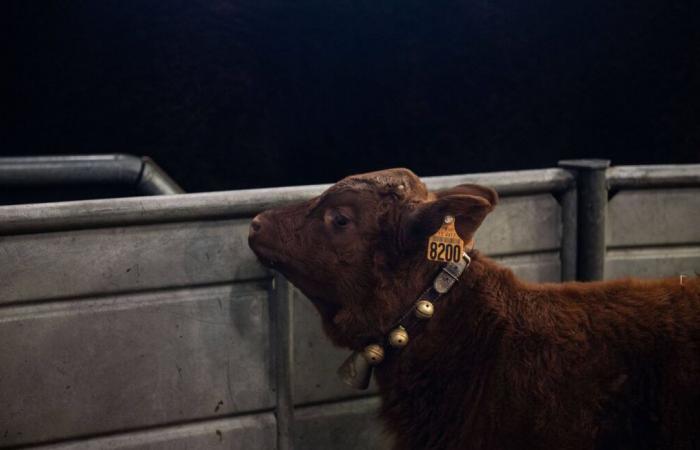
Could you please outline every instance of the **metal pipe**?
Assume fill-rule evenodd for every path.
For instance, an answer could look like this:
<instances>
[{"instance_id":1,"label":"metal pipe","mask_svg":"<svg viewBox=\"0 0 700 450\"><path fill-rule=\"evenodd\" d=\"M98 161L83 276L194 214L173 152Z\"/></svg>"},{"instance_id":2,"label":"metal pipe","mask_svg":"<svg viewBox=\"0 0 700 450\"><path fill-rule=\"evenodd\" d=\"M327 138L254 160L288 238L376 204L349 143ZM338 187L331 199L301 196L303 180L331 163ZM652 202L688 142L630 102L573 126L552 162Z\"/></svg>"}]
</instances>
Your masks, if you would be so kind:
<instances>
[{"instance_id":1,"label":"metal pipe","mask_svg":"<svg viewBox=\"0 0 700 450\"><path fill-rule=\"evenodd\" d=\"M576 279L577 271L577 191L574 185L560 193L555 195L561 207L562 235L561 233L560 254L561 281L571 281Z\"/></svg>"},{"instance_id":2,"label":"metal pipe","mask_svg":"<svg viewBox=\"0 0 700 450\"><path fill-rule=\"evenodd\" d=\"M438 190L450 188L463 183L474 183L487 185L495 189L500 196L510 196L563 191L574 184L573 178L569 172L564 170L551 168L546 169L498 172L428 177L422 178L430 190Z\"/></svg>"},{"instance_id":3,"label":"metal pipe","mask_svg":"<svg viewBox=\"0 0 700 450\"><path fill-rule=\"evenodd\" d=\"M577 230L578 234L577 245L577 280L584 281L603 280L604 274L606 244L605 240L606 226L607 192L606 171L610 164L609 160L589 159L591 160L565 160L559 162L559 166L570 170L575 173L577 196Z\"/></svg>"},{"instance_id":4,"label":"metal pipe","mask_svg":"<svg viewBox=\"0 0 700 450\"><path fill-rule=\"evenodd\" d=\"M272 316L271 320L272 326L273 362L276 397L277 450L293 450L294 431L294 407L292 394L293 388L292 382L293 372L293 330L292 326L293 316L293 289L290 283L278 272L274 272L272 291L270 297L271 303L270 308Z\"/></svg>"},{"instance_id":5,"label":"metal pipe","mask_svg":"<svg viewBox=\"0 0 700 450\"><path fill-rule=\"evenodd\" d=\"M184 193L184 190L159 166L150 157L142 157L143 166L137 186L140 192L150 195L171 195Z\"/></svg>"},{"instance_id":6,"label":"metal pipe","mask_svg":"<svg viewBox=\"0 0 700 450\"><path fill-rule=\"evenodd\" d=\"M634 166L619 166L610 168L607 173L608 184L610 189L639 189L659 187L683 187L696 186L700 185L700 164L690 164L686 165L656 165Z\"/></svg>"},{"instance_id":7,"label":"metal pipe","mask_svg":"<svg viewBox=\"0 0 700 450\"><path fill-rule=\"evenodd\" d=\"M250 217L266 209L276 207L290 202L307 200L321 193L331 185L311 185L186 194L175 197L165 196L74 201L54 203L38 208L33 205L0 206L0 234L25 233L41 230L107 226L116 223L124 225L207 218L224 218ZM568 171L561 169L546 169L537 171L516 171L445 177L426 177L424 180L430 189L441 189L468 182L483 184L494 188L502 195L525 195L549 190L562 191L574 185L574 178Z\"/></svg>"},{"instance_id":8,"label":"metal pipe","mask_svg":"<svg viewBox=\"0 0 700 450\"><path fill-rule=\"evenodd\" d=\"M185 192L173 180L148 157L140 158L127 154L109 154L105 155L74 155L23 157L0 157L0 186L20 187L94 183L95 184L118 184L134 186L142 193L150 195L167 195Z\"/></svg>"}]
</instances>

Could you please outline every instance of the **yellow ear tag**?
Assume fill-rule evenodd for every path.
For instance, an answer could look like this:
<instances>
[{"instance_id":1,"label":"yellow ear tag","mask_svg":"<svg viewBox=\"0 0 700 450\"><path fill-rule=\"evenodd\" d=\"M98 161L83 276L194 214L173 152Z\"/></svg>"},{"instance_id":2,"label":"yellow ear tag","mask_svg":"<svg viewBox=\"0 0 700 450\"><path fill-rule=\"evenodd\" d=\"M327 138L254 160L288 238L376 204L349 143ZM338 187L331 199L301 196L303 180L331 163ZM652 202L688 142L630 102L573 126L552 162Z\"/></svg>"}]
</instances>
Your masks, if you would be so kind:
<instances>
[{"instance_id":1,"label":"yellow ear tag","mask_svg":"<svg viewBox=\"0 0 700 450\"><path fill-rule=\"evenodd\" d=\"M428 260L442 262L460 262L464 248L464 243L455 230L455 218L449 215L444 218L443 224L440 229L428 239L428 243L426 256Z\"/></svg>"}]
</instances>

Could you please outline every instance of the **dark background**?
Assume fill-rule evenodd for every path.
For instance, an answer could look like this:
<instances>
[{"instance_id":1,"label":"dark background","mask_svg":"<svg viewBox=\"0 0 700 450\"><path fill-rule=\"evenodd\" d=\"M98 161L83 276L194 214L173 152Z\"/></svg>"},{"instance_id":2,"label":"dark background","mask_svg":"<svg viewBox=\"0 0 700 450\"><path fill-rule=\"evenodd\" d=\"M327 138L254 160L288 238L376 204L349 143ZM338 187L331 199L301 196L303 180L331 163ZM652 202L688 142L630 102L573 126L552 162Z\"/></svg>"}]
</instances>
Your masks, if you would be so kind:
<instances>
[{"instance_id":1,"label":"dark background","mask_svg":"<svg viewBox=\"0 0 700 450\"><path fill-rule=\"evenodd\" d=\"M392 166L406 166L423 175L550 167L562 158L605 157L617 164L700 162L700 20L698 1L471 0L458 2L401 0L344 1L312 0L271 1L267 0L101 1L3 2L4 74L9 74L0 144L1 155L122 152L151 156L189 192L334 181L347 174Z\"/></svg>"}]
</instances>

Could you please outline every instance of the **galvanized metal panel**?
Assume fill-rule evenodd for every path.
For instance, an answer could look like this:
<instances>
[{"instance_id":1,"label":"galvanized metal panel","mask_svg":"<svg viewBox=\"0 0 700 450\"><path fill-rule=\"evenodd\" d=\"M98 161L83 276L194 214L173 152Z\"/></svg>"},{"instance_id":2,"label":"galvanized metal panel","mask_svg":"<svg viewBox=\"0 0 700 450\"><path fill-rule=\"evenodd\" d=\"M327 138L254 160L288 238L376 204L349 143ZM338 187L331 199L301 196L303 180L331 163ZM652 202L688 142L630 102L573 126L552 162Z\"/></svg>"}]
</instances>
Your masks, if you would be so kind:
<instances>
[{"instance_id":1,"label":"galvanized metal panel","mask_svg":"<svg viewBox=\"0 0 700 450\"><path fill-rule=\"evenodd\" d=\"M612 247L670 245L694 243L700 243L700 188L680 188L678 189L621 191L612 198L608 205L607 246Z\"/></svg>"},{"instance_id":2,"label":"galvanized metal panel","mask_svg":"<svg viewBox=\"0 0 700 450\"><path fill-rule=\"evenodd\" d=\"M606 256L605 279L613 279L625 277L658 278L665 277L677 277L682 274L692 276L700 273L700 246L691 246L687 247L662 247L642 249L625 249L608 251Z\"/></svg>"},{"instance_id":3,"label":"galvanized metal panel","mask_svg":"<svg viewBox=\"0 0 700 450\"><path fill-rule=\"evenodd\" d=\"M357 391L343 384L336 375L337 369L349 355L349 350L334 347L325 335L322 329L320 316L307 298L295 288L294 297L294 375L295 389L293 398L296 404L302 404L367 395L368 392L376 392L374 381L370 386L369 391ZM516 275L530 281L560 281L560 265L558 253L543 253L545 254L523 255L498 258L497 261L513 269Z\"/></svg>"},{"instance_id":4,"label":"galvanized metal panel","mask_svg":"<svg viewBox=\"0 0 700 450\"><path fill-rule=\"evenodd\" d=\"M113 293L166 287L185 286L265 277L268 273L258 262L247 243L249 220L193 222L82 230L0 237L0 280L4 281L0 289L0 304L4 303Z\"/></svg>"},{"instance_id":5,"label":"galvanized metal panel","mask_svg":"<svg viewBox=\"0 0 700 450\"><path fill-rule=\"evenodd\" d=\"M527 281L534 282L557 282L561 281L561 265L559 253L555 252L546 252L548 253L530 254L511 256L506 256L495 258L498 262L512 269L515 275Z\"/></svg>"},{"instance_id":6,"label":"galvanized metal panel","mask_svg":"<svg viewBox=\"0 0 700 450\"><path fill-rule=\"evenodd\" d=\"M387 450L391 448L391 438L384 433L378 416L379 404L379 398L369 398L338 403L300 408L296 410L297 426L295 440L295 449L306 450L355 450L359 449L368 450Z\"/></svg>"},{"instance_id":7,"label":"galvanized metal panel","mask_svg":"<svg viewBox=\"0 0 700 450\"><path fill-rule=\"evenodd\" d=\"M57 444L33 447L38 450L112 450L116 449L149 450L204 450L212 448L234 450L270 450L275 449L275 419L272 413L262 414L208 421L197 423L151 430L134 432L84 440L80 440Z\"/></svg>"},{"instance_id":8,"label":"galvanized metal panel","mask_svg":"<svg viewBox=\"0 0 700 450\"><path fill-rule=\"evenodd\" d=\"M337 369L350 354L349 350L334 347L324 333L321 324L321 319L311 302L295 288L294 293L294 320L293 327L294 333L293 356L294 368L294 392L293 397L295 404L303 404L326 400L361 396L371 392L376 392L376 387L373 381L368 391L358 391L342 383L336 374Z\"/></svg>"},{"instance_id":9,"label":"galvanized metal panel","mask_svg":"<svg viewBox=\"0 0 700 450\"><path fill-rule=\"evenodd\" d=\"M252 283L101 298L97 299L0 308L0 407L0 446L120 430L268 408L274 405L270 372L269 330L266 283Z\"/></svg>"},{"instance_id":10,"label":"galvanized metal panel","mask_svg":"<svg viewBox=\"0 0 700 450\"><path fill-rule=\"evenodd\" d=\"M476 247L488 255L494 256L517 253L523 253L559 249L561 241L561 209L554 197L548 194L512 197L504 198L490 215L486 219L477 232L475 237Z\"/></svg>"}]
</instances>

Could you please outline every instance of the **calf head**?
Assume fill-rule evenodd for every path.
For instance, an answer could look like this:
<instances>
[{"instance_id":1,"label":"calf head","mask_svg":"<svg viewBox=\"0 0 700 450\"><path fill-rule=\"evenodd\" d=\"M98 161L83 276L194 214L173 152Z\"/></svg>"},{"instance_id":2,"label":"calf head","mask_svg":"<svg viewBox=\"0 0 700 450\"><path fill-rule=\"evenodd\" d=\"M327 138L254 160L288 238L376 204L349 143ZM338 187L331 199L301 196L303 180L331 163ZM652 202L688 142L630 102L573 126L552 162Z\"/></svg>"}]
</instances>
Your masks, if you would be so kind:
<instances>
[{"instance_id":1,"label":"calf head","mask_svg":"<svg viewBox=\"0 0 700 450\"><path fill-rule=\"evenodd\" d=\"M253 219L250 230L249 244L262 263L281 272L311 300L321 315L325 331L335 344L358 350L381 336L432 280L439 263L427 261L425 257L427 240L441 225L446 214L454 216L457 233L466 242L470 241L478 227L497 202L497 194L492 189L476 185L465 184L440 192L430 192L414 173L406 169L390 169L345 178L331 187L318 197L305 202L263 212Z\"/></svg>"}]
</instances>

